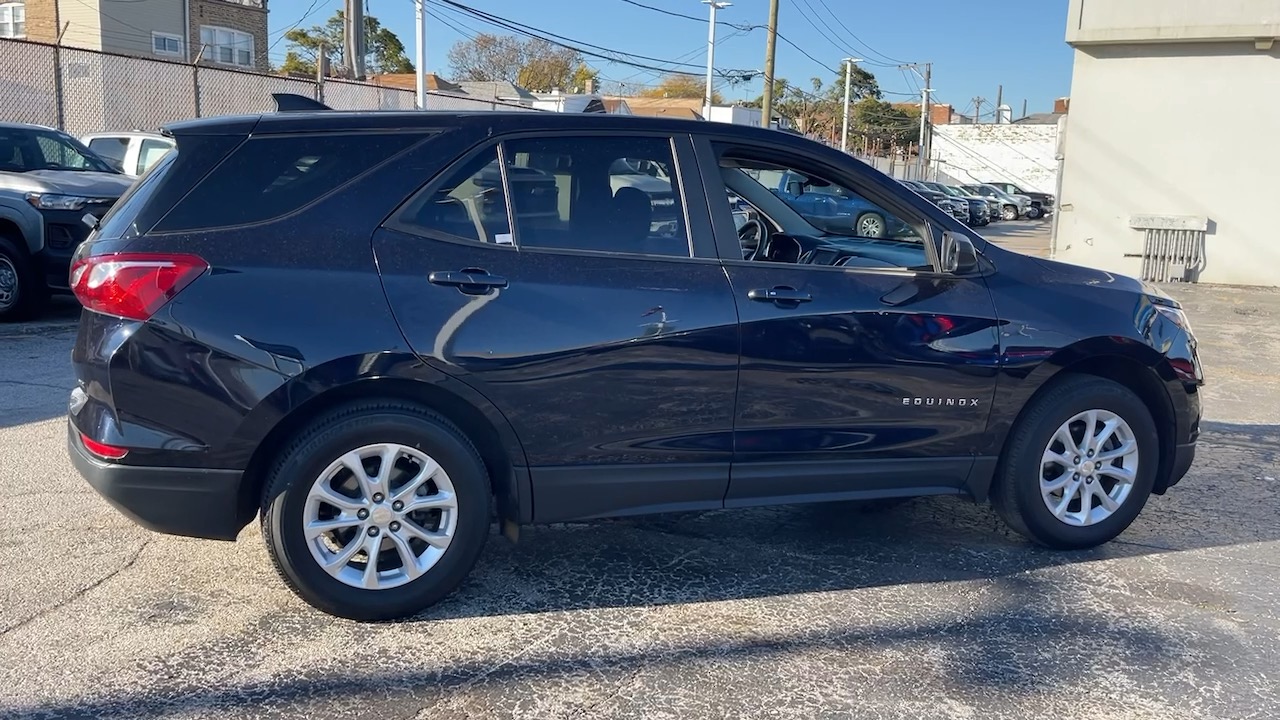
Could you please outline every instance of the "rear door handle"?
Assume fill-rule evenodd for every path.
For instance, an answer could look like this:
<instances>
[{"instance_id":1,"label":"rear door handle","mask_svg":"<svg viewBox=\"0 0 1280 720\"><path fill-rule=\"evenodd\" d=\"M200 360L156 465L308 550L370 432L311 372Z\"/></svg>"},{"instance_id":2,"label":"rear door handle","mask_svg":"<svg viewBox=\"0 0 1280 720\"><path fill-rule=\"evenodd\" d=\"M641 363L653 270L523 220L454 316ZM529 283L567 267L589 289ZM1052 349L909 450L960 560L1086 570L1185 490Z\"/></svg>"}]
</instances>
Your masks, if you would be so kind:
<instances>
[{"instance_id":1,"label":"rear door handle","mask_svg":"<svg viewBox=\"0 0 1280 720\"><path fill-rule=\"evenodd\" d=\"M490 274L485 270L478 268L466 268L460 271L434 271L429 274L428 279L432 284L456 287L461 291L468 294L484 294L494 289L505 288L509 285L506 278Z\"/></svg>"},{"instance_id":2,"label":"rear door handle","mask_svg":"<svg viewBox=\"0 0 1280 720\"><path fill-rule=\"evenodd\" d=\"M747 294L749 299L762 302L770 302L783 307L789 306L793 307L801 303L812 301L812 296L808 293L785 286L777 286L772 288L758 288L749 290Z\"/></svg>"}]
</instances>

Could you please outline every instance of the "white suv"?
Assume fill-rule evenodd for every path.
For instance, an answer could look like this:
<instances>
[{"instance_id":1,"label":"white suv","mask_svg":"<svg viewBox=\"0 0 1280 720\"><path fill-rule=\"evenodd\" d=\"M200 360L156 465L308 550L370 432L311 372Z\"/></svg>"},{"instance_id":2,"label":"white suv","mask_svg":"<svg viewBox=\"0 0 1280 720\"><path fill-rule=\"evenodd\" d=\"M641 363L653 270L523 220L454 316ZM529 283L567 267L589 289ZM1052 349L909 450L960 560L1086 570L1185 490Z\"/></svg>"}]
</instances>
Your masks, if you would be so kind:
<instances>
[{"instance_id":1,"label":"white suv","mask_svg":"<svg viewBox=\"0 0 1280 720\"><path fill-rule=\"evenodd\" d=\"M98 133L82 136L81 141L97 154L107 160L123 173L136 177L141 175L158 160L174 148L174 143L172 139L156 133L130 132Z\"/></svg>"}]
</instances>

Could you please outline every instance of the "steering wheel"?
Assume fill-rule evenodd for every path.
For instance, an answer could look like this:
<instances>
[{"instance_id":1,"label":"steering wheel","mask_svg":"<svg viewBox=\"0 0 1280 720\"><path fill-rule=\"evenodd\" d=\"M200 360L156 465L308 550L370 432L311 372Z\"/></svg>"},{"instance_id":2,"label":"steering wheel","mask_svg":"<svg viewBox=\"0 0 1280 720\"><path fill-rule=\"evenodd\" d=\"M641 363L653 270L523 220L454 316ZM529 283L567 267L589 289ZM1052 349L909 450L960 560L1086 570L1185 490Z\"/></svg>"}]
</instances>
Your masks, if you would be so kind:
<instances>
[{"instance_id":1,"label":"steering wheel","mask_svg":"<svg viewBox=\"0 0 1280 720\"><path fill-rule=\"evenodd\" d=\"M744 260L754 260L758 256L767 236L767 232L764 225L760 220L753 218L747 220L738 230L738 237L742 250Z\"/></svg>"}]
</instances>

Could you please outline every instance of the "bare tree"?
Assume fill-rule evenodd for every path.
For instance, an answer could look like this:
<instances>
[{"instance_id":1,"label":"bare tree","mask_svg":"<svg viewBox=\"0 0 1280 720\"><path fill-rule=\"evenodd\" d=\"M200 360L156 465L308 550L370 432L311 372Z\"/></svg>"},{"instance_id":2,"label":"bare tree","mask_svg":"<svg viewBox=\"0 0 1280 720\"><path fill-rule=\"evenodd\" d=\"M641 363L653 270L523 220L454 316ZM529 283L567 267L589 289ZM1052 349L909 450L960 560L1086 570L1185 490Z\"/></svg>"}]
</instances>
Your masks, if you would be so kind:
<instances>
[{"instance_id":1,"label":"bare tree","mask_svg":"<svg viewBox=\"0 0 1280 720\"><path fill-rule=\"evenodd\" d=\"M540 39L523 39L512 36L480 34L472 39L456 42L447 54L453 81L509 81L534 91L546 91L555 88L583 91L597 78L596 71L585 65L582 55L575 50L561 47Z\"/></svg>"}]
</instances>

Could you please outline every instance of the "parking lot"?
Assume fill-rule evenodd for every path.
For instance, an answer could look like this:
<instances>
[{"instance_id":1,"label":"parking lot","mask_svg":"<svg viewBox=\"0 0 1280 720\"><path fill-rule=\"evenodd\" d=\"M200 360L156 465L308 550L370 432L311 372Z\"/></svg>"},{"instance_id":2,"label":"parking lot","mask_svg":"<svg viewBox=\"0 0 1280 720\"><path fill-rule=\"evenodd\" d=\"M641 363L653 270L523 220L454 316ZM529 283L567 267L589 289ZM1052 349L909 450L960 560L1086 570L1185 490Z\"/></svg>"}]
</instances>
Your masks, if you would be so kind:
<instances>
[{"instance_id":1,"label":"parking lot","mask_svg":"<svg viewBox=\"0 0 1280 720\"><path fill-rule=\"evenodd\" d=\"M879 513L848 504L702 513L524 529L518 545L494 534L472 576L458 593L413 621L365 626L322 615L297 600L276 577L253 524L232 544L159 536L136 527L94 494L73 471L65 456L65 401L73 380L68 360L78 309L68 301L42 322L0 328L0 523L0 718L530 717L1063 718L1275 718L1280 710L1280 292L1218 286L1169 287L1189 308L1207 370L1205 433L1191 474L1167 495L1152 498L1142 516L1120 539L1092 552L1065 553L1036 549L1003 528L989 508L952 498L922 499ZM1018 250L1044 254L1047 223L1004 223L985 234Z\"/></svg>"}]
</instances>

